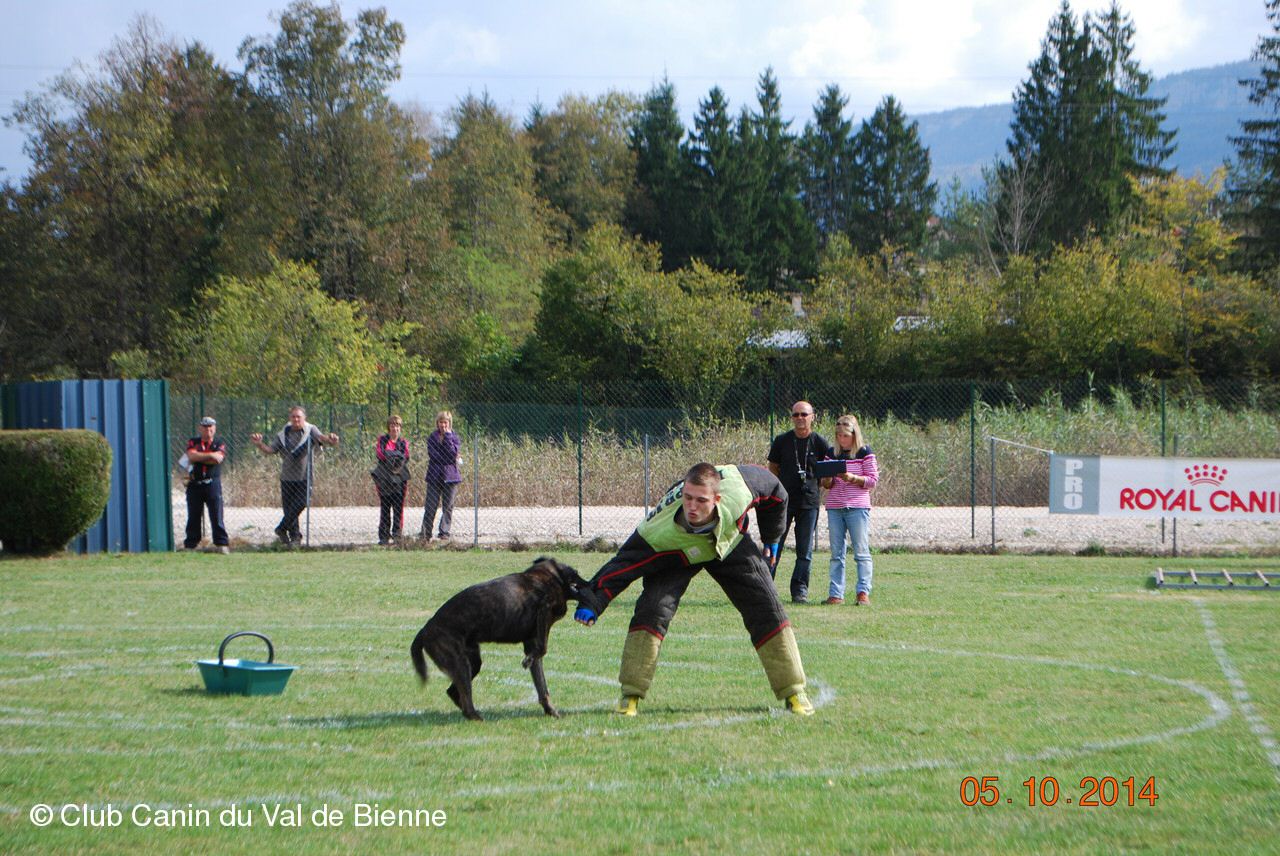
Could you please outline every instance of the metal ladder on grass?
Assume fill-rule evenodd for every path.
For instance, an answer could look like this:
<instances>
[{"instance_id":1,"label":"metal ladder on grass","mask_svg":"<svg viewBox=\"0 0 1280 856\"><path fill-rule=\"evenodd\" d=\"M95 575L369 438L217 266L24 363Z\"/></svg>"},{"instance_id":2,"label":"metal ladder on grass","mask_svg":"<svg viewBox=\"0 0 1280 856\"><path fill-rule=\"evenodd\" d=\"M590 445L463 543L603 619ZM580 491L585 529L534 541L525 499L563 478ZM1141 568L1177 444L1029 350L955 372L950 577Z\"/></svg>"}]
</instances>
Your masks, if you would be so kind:
<instances>
[{"instance_id":1,"label":"metal ladder on grass","mask_svg":"<svg viewBox=\"0 0 1280 856\"><path fill-rule=\"evenodd\" d=\"M1273 571L1270 578L1260 570L1238 573L1234 575L1225 570L1217 571L1167 571L1157 566L1154 577L1156 588L1181 589L1204 589L1266 591L1280 591L1280 575Z\"/></svg>"}]
</instances>

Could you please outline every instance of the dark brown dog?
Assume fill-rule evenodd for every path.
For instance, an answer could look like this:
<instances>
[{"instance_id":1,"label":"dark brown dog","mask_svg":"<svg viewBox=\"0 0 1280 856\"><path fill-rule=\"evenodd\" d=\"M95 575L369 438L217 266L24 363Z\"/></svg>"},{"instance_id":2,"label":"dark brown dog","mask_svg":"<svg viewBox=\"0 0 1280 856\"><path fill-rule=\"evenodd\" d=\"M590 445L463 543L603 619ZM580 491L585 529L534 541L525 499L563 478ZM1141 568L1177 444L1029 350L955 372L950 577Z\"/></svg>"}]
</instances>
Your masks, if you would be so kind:
<instances>
[{"instance_id":1,"label":"dark brown dog","mask_svg":"<svg viewBox=\"0 0 1280 856\"><path fill-rule=\"evenodd\" d=\"M571 598L599 611L588 583L571 567L546 557L537 559L526 571L470 586L447 600L416 635L410 650L414 666L423 683L429 679L424 652L452 682L446 692L468 719L481 720L472 700L472 682L482 667L479 645L483 642L523 643L525 655L522 665L530 670L539 701L547 715L559 716L549 699L542 665L551 626L567 613L567 600Z\"/></svg>"}]
</instances>

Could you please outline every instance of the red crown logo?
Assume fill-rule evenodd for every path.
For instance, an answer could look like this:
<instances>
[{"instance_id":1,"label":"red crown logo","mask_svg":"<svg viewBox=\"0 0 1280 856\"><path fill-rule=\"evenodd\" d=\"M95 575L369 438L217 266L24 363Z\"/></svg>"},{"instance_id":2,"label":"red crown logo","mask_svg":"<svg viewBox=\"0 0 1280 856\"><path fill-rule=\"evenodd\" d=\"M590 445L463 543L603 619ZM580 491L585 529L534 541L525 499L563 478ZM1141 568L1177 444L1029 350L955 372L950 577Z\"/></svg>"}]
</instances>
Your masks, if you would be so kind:
<instances>
[{"instance_id":1,"label":"red crown logo","mask_svg":"<svg viewBox=\"0 0 1280 856\"><path fill-rule=\"evenodd\" d=\"M1184 469L1188 481L1192 484L1209 484L1217 486L1221 485L1228 473L1227 468L1221 468L1216 465L1198 464Z\"/></svg>"}]
</instances>

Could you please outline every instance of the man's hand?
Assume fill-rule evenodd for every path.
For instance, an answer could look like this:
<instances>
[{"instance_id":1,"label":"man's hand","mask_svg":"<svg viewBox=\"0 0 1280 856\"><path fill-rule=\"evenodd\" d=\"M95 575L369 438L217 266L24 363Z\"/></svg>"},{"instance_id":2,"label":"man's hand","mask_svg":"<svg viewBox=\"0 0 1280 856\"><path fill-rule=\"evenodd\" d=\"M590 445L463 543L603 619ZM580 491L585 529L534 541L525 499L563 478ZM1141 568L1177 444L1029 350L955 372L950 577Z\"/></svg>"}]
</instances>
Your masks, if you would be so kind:
<instances>
[{"instance_id":1,"label":"man's hand","mask_svg":"<svg viewBox=\"0 0 1280 856\"><path fill-rule=\"evenodd\" d=\"M765 543L762 548L763 556L768 564L772 567L776 563L779 551L779 543Z\"/></svg>"},{"instance_id":2,"label":"man's hand","mask_svg":"<svg viewBox=\"0 0 1280 856\"><path fill-rule=\"evenodd\" d=\"M597 613L593 610L589 608L580 606L574 613L574 620L577 622L586 626L592 626L596 621L597 617Z\"/></svg>"}]
</instances>

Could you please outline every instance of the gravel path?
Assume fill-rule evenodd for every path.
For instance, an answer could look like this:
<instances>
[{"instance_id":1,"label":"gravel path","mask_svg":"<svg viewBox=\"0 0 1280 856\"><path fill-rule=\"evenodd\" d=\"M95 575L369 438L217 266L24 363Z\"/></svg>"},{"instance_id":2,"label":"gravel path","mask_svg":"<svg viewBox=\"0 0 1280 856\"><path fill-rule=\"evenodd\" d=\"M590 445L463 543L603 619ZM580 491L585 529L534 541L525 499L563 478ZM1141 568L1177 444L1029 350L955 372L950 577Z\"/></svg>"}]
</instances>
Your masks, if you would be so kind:
<instances>
[{"instance_id":1,"label":"gravel path","mask_svg":"<svg viewBox=\"0 0 1280 856\"><path fill-rule=\"evenodd\" d=\"M1098 544L1110 552L1171 553L1175 535L1179 553L1221 552L1280 552L1280 524L1271 522L1208 522L1185 520L1177 524L1159 519L1084 517L1048 514L1047 508L996 507L995 540L997 548L1008 551L1074 553ZM483 507L477 512L468 506L454 508L452 538L456 544L507 547L520 543L532 546L560 543L584 544L596 537L620 544L643 518L643 508L612 506L582 508L580 523L578 507ZM989 551L992 541L992 512L990 507L873 508L871 542L876 550L895 549L926 551ZM376 544L377 507L323 507L310 510L310 542L314 547ZM279 508L227 507L227 525L233 544L263 545L275 541L273 531L280 518ZM180 544L186 515L184 498L174 494L175 541ZM416 536L421 526L422 507L405 508L406 534ZM825 551L828 543L825 516L821 514L816 546Z\"/></svg>"}]
</instances>

